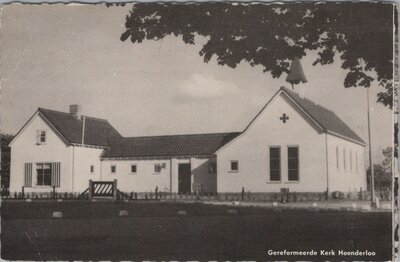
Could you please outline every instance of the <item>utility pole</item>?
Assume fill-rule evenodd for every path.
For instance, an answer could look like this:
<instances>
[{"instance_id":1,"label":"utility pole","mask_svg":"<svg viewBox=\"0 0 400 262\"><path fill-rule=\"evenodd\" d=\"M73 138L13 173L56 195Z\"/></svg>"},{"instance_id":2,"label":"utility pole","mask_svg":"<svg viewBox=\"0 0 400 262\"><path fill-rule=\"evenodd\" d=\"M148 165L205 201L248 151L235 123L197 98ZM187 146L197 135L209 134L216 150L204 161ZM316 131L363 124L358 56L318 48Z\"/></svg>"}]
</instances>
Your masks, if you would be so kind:
<instances>
[{"instance_id":1,"label":"utility pole","mask_svg":"<svg viewBox=\"0 0 400 262\"><path fill-rule=\"evenodd\" d=\"M369 162L371 178L370 180L371 192L371 207L375 207L375 198L374 179L374 170L372 162L372 158L371 141L371 135L370 116L369 96L369 91L370 87L367 87L367 108L368 128L368 134L369 154Z\"/></svg>"}]
</instances>

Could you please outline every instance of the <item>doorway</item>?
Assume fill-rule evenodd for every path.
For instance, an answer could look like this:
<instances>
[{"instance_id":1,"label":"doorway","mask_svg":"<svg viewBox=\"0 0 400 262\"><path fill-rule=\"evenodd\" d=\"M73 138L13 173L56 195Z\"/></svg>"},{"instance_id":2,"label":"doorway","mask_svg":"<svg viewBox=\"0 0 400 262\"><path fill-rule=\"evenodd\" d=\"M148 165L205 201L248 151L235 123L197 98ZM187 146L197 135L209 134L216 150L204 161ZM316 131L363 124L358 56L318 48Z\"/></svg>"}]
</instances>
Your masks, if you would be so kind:
<instances>
[{"instance_id":1,"label":"doorway","mask_svg":"<svg viewBox=\"0 0 400 262\"><path fill-rule=\"evenodd\" d=\"M178 193L181 194L191 194L191 167L190 163L187 163L183 164L179 164L178 167Z\"/></svg>"}]
</instances>

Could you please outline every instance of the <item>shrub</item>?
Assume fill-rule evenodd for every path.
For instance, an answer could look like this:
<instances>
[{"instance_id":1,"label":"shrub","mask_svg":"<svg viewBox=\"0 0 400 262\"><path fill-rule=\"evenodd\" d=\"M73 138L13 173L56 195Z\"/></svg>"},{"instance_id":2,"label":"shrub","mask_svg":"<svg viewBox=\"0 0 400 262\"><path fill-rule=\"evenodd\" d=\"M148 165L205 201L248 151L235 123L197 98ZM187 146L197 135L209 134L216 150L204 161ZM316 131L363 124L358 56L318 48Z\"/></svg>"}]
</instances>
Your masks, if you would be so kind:
<instances>
[{"instance_id":1,"label":"shrub","mask_svg":"<svg viewBox=\"0 0 400 262\"><path fill-rule=\"evenodd\" d=\"M332 200L333 199L344 199L344 193L339 191L335 191L331 193Z\"/></svg>"}]
</instances>

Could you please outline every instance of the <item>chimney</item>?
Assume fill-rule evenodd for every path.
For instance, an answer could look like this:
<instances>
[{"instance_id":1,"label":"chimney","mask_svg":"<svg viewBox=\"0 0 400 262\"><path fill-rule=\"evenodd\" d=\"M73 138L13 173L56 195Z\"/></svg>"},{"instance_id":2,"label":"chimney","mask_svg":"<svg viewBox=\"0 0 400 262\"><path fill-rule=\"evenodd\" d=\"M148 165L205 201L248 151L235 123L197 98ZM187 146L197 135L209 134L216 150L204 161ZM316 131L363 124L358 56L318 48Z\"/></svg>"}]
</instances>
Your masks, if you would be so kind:
<instances>
[{"instance_id":1,"label":"chimney","mask_svg":"<svg viewBox=\"0 0 400 262\"><path fill-rule=\"evenodd\" d=\"M77 119L81 119L81 106L77 104L72 104L74 105L70 105L70 114L76 118Z\"/></svg>"}]
</instances>

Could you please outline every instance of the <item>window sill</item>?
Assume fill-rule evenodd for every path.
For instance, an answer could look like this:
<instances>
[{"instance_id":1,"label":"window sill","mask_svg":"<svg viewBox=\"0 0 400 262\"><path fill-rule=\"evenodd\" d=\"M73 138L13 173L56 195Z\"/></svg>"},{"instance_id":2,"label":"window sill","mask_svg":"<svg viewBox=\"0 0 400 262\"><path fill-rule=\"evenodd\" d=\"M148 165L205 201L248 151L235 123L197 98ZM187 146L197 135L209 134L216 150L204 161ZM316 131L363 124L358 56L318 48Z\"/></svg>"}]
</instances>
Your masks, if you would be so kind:
<instances>
[{"instance_id":1,"label":"window sill","mask_svg":"<svg viewBox=\"0 0 400 262\"><path fill-rule=\"evenodd\" d=\"M265 183L270 184L280 184L283 182L281 181L268 181Z\"/></svg>"},{"instance_id":2,"label":"window sill","mask_svg":"<svg viewBox=\"0 0 400 262\"><path fill-rule=\"evenodd\" d=\"M137 175L137 172L134 173L133 174L132 172L128 174L132 175Z\"/></svg>"},{"instance_id":3,"label":"window sill","mask_svg":"<svg viewBox=\"0 0 400 262\"><path fill-rule=\"evenodd\" d=\"M239 173L239 171L231 170L229 171L227 172L229 173Z\"/></svg>"},{"instance_id":4,"label":"window sill","mask_svg":"<svg viewBox=\"0 0 400 262\"><path fill-rule=\"evenodd\" d=\"M299 181L288 181L284 182L284 184L298 184L301 182Z\"/></svg>"},{"instance_id":5,"label":"window sill","mask_svg":"<svg viewBox=\"0 0 400 262\"><path fill-rule=\"evenodd\" d=\"M152 175L161 175L161 172L155 172L157 173L152 173Z\"/></svg>"}]
</instances>

